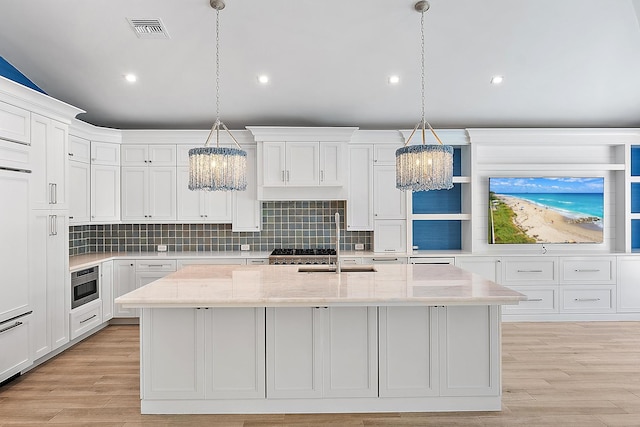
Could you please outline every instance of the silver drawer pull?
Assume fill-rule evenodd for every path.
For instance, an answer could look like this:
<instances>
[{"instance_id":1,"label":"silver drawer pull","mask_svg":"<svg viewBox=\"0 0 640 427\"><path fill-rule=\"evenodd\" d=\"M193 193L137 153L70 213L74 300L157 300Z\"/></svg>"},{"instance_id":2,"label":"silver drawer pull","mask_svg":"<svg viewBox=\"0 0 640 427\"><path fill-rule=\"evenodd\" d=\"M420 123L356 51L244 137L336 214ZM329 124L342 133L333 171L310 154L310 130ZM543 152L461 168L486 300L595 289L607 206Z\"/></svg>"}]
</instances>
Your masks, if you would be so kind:
<instances>
[{"instance_id":1,"label":"silver drawer pull","mask_svg":"<svg viewBox=\"0 0 640 427\"><path fill-rule=\"evenodd\" d=\"M152 267L163 267L166 265L162 264L156 265L150 264L146 265L151 268Z\"/></svg>"},{"instance_id":2,"label":"silver drawer pull","mask_svg":"<svg viewBox=\"0 0 640 427\"><path fill-rule=\"evenodd\" d=\"M86 319L79 322L79 324L82 324L98 316L96 315L98 314L95 314L90 317Z\"/></svg>"},{"instance_id":3,"label":"silver drawer pull","mask_svg":"<svg viewBox=\"0 0 640 427\"><path fill-rule=\"evenodd\" d=\"M5 328L1 329L0 328L0 333L3 333L14 328L22 325L24 323L20 322L15 322L14 324Z\"/></svg>"},{"instance_id":4,"label":"silver drawer pull","mask_svg":"<svg viewBox=\"0 0 640 427\"><path fill-rule=\"evenodd\" d=\"M541 273L544 271L542 270L517 270L518 273Z\"/></svg>"},{"instance_id":5,"label":"silver drawer pull","mask_svg":"<svg viewBox=\"0 0 640 427\"><path fill-rule=\"evenodd\" d=\"M398 258L382 258L384 259L377 258L373 258L371 259L375 262L393 262L398 261Z\"/></svg>"},{"instance_id":6,"label":"silver drawer pull","mask_svg":"<svg viewBox=\"0 0 640 427\"><path fill-rule=\"evenodd\" d=\"M541 298L534 298L532 299L527 299L527 301L534 302L540 302L544 300Z\"/></svg>"},{"instance_id":7,"label":"silver drawer pull","mask_svg":"<svg viewBox=\"0 0 640 427\"><path fill-rule=\"evenodd\" d=\"M575 298L574 301L579 302L594 302L599 301L602 299L598 298Z\"/></svg>"},{"instance_id":8,"label":"silver drawer pull","mask_svg":"<svg viewBox=\"0 0 640 427\"><path fill-rule=\"evenodd\" d=\"M574 272L598 272L601 270L597 269L575 269Z\"/></svg>"}]
</instances>

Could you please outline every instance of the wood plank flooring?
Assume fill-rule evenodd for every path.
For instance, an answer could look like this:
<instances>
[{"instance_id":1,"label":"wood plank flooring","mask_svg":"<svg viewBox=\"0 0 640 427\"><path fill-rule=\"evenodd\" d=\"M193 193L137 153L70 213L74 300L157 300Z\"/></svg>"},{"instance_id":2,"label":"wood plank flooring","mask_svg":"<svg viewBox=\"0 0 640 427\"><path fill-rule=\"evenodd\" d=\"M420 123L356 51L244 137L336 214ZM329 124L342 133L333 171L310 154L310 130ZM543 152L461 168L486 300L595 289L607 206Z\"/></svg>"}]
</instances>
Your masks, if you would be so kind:
<instances>
[{"instance_id":1,"label":"wood plank flooring","mask_svg":"<svg viewBox=\"0 0 640 427\"><path fill-rule=\"evenodd\" d=\"M140 415L139 390L139 354L138 327L125 325L110 326L18 379L0 388L0 426L193 426L258 427L289 426L515 426L640 426L640 322L587 322L583 323L503 323L503 412L440 413L420 414L415 413L284 415Z\"/></svg>"}]
</instances>

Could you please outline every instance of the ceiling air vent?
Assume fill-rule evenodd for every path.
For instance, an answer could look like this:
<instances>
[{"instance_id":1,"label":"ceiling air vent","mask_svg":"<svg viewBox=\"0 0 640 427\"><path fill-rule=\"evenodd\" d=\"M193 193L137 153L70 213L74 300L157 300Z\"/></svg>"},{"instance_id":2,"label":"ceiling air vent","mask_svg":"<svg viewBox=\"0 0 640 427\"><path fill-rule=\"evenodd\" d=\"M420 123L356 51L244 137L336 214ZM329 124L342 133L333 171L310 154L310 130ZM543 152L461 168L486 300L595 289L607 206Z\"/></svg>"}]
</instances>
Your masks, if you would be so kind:
<instances>
[{"instance_id":1,"label":"ceiling air vent","mask_svg":"<svg viewBox=\"0 0 640 427\"><path fill-rule=\"evenodd\" d=\"M159 19L128 19L128 20L134 31L139 38L152 38L156 39L161 38L170 38L161 20Z\"/></svg>"}]
</instances>

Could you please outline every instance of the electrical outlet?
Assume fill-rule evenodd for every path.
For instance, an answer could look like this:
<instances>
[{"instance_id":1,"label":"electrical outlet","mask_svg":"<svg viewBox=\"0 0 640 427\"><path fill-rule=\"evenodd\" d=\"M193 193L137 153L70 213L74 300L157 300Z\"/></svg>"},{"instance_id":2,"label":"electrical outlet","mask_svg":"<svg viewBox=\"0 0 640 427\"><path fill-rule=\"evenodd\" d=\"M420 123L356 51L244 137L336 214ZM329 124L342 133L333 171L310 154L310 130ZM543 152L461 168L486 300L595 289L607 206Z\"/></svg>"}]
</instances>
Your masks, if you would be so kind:
<instances>
[{"instance_id":1,"label":"electrical outlet","mask_svg":"<svg viewBox=\"0 0 640 427\"><path fill-rule=\"evenodd\" d=\"M250 249L250 245L248 244L243 244L240 246L240 250L243 251L249 251Z\"/></svg>"},{"instance_id":2,"label":"electrical outlet","mask_svg":"<svg viewBox=\"0 0 640 427\"><path fill-rule=\"evenodd\" d=\"M158 245L157 247L157 251L160 252L166 252L167 250L167 245Z\"/></svg>"},{"instance_id":3,"label":"electrical outlet","mask_svg":"<svg viewBox=\"0 0 640 427\"><path fill-rule=\"evenodd\" d=\"M355 250L364 250L364 244L358 243L356 243L354 247L355 247Z\"/></svg>"}]
</instances>

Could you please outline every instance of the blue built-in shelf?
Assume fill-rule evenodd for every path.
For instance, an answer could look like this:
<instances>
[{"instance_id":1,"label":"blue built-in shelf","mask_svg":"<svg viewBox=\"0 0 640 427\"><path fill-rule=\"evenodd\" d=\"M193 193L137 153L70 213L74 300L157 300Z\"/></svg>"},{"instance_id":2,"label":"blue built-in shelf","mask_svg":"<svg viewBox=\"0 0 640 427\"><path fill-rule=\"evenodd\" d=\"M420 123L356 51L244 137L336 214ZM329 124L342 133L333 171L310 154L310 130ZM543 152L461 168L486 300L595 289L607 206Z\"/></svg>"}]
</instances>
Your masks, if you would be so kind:
<instances>
[{"instance_id":1,"label":"blue built-in shelf","mask_svg":"<svg viewBox=\"0 0 640 427\"><path fill-rule=\"evenodd\" d=\"M456 183L452 189L448 190L422 191L412 193L412 214L452 214L461 213L461 184Z\"/></svg>"},{"instance_id":2,"label":"blue built-in shelf","mask_svg":"<svg viewBox=\"0 0 640 427\"><path fill-rule=\"evenodd\" d=\"M461 176L461 164L462 164L461 160L462 154L461 155L462 150L459 148L454 148L453 171L453 175L456 176Z\"/></svg>"},{"instance_id":3,"label":"blue built-in shelf","mask_svg":"<svg viewBox=\"0 0 640 427\"><path fill-rule=\"evenodd\" d=\"M632 183L631 186L631 213L640 213L640 183Z\"/></svg>"},{"instance_id":4,"label":"blue built-in shelf","mask_svg":"<svg viewBox=\"0 0 640 427\"><path fill-rule=\"evenodd\" d=\"M631 221L631 249L634 250L640 250L640 219L635 219Z\"/></svg>"},{"instance_id":5,"label":"blue built-in shelf","mask_svg":"<svg viewBox=\"0 0 640 427\"><path fill-rule=\"evenodd\" d=\"M413 239L412 243L414 247L417 246L417 250L461 250L461 221L455 220L417 220L413 222Z\"/></svg>"},{"instance_id":6,"label":"blue built-in shelf","mask_svg":"<svg viewBox=\"0 0 640 427\"><path fill-rule=\"evenodd\" d=\"M640 146L632 146L631 149L631 175L634 176L640 176Z\"/></svg>"}]
</instances>

